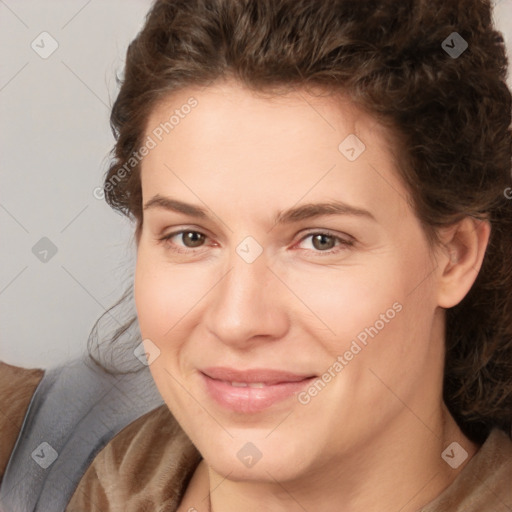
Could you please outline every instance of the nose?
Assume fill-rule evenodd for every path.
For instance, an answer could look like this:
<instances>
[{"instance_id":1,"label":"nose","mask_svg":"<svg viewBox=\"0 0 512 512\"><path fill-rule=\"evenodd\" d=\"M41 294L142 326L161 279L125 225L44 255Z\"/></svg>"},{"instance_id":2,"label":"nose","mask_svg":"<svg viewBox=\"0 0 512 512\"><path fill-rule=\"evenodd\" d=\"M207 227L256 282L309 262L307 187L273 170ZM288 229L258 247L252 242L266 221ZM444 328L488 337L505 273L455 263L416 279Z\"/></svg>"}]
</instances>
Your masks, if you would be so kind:
<instances>
[{"instance_id":1,"label":"nose","mask_svg":"<svg viewBox=\"0 0 512 512\"><path fill-rule=\"evenodd\" d=\"M288 314L286 306L286 291L283 284L268 266L264 251L253 263L248 263L235 252L231 257L229 270L215 287L210 296L210 304L205 310L203 320L210 332L225 344L240 349L250 348L259 343L263 343L283 337L289 327Z\"/></svg>"}]
</instances>

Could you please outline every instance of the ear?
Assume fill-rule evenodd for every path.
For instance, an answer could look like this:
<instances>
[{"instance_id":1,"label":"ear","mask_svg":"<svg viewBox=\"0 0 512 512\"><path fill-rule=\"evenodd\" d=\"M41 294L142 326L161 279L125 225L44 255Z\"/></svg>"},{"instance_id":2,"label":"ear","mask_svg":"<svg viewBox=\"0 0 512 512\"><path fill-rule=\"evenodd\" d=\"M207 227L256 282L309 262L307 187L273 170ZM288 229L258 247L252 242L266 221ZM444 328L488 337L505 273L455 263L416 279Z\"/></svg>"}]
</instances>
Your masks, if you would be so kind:
<instances>
[{"instance_id":1,"label":"ear","mask_svg":"<svg viewBox=\"0 0 512 512\"><path fill-rule=\"evenodd\" d=\"M491 232L491 224L486 220L479 220L469 216L447 228L442 228L439 232L442 244L436 258L439 270L438 289L438 305L444 308L449 308L458 304L467 294L475 281L481 267Z\"/></svg>"}]
</instances>

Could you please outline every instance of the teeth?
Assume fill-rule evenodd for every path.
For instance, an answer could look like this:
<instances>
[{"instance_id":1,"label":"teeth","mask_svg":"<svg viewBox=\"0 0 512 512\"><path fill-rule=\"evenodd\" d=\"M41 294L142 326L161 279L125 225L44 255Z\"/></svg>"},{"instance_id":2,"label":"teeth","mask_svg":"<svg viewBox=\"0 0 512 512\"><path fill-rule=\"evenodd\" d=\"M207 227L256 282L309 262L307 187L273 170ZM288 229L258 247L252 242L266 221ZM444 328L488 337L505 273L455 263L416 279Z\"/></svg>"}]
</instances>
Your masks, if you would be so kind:
<instances>
[{"instance_id":1,"label":"teeth","mask_svg":"<svg viewBox=\"0 0 512 512\"><path fill-rule=\"evenodd\" d=\"M245 387L258 388L262 388L265 386L264 383L256 383L236 382L230 382L231 386L236 387Z\"/></svg>"}]
</instances>

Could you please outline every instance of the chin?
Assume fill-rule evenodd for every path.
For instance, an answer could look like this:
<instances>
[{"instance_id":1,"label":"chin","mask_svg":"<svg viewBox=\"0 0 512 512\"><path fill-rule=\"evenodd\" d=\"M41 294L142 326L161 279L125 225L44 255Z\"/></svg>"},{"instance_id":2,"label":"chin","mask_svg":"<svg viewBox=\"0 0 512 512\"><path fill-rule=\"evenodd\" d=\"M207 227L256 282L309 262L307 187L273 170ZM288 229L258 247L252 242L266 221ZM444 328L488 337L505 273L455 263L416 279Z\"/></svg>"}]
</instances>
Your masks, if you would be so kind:
<instances>
[{"instance_id":1,"label":"chin","mask_svg":"<svg viewBox=\"0 0 512 512\"><path fill-rule=\"evenodd\" d=\"M198 447L206 462L210 466L218 473L234 481L261 481L274 483L276 479L281 482L294 480L308 473L310 457L301 451L300 446L304 445L302 441L291 442L289 438L287 442L277 437L273 440L249 441L250 435L243 439L237 438L213 447L209 444L204 451ZM206 445L209 440L205 440Z\"/></svg>"}]
</instances>

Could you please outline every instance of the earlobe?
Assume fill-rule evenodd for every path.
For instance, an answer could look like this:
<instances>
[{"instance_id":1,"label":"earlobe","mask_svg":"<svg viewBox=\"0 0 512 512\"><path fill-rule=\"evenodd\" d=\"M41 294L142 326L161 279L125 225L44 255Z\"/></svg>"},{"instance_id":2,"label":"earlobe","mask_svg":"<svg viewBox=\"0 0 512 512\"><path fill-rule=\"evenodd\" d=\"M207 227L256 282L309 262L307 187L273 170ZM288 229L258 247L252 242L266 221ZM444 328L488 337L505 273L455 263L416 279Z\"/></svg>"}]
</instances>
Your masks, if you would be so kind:
<instances>
[{"instance_id":1,"label":"earlobe","mask_svg":"<svg viewBox=\"0 0 512 512\"><path fill-rule=\"evenodd\" d=\"M471 288L481 268L490 235L491 227L489 221L476 219L472 217L466 217L455 225L450 227L446 232L441 235L443 243L437 261L439 266L438 297L438 306L445 308L450 308L458 304L464 298Z\"/></svg>"}]
</instances>

